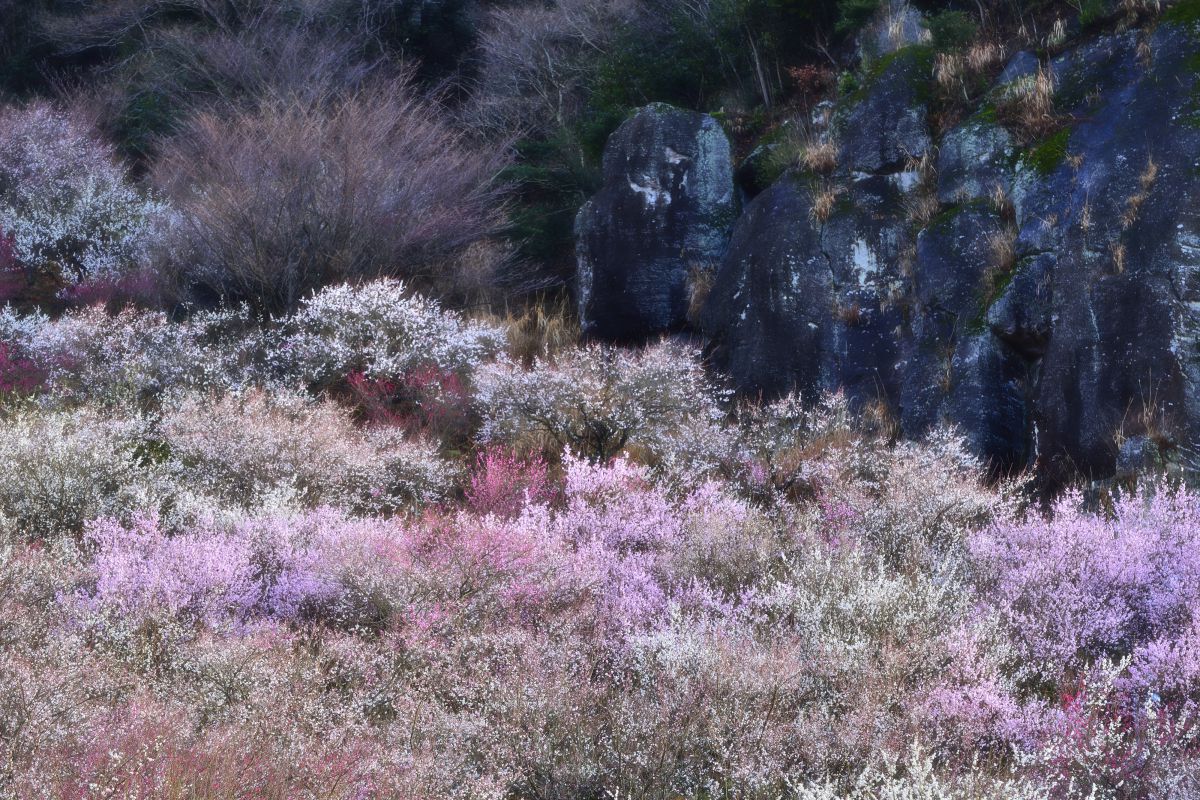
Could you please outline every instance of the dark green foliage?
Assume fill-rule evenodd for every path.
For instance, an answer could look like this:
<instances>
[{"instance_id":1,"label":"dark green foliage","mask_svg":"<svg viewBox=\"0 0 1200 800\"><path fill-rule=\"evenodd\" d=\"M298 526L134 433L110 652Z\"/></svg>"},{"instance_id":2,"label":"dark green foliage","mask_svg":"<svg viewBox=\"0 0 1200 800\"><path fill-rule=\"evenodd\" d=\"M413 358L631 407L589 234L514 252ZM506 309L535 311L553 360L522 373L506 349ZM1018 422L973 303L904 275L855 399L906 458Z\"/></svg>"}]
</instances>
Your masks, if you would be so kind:
<instances>
[{"instance_id":1,"label":"dark green foliage","mask_svg":"<svg viewBox=\"0 0 1200 800\"><path fill-rule=\"evenodd\" d=\"M567 283L574 271L573 234L575 215L586 199L600 187L599 160L589 157L579 141L563 130L550 140L527 139L517 144L518 162L506 170L500 177L513 185L514 196L507 236L513 242L521 258L541 268L540 283L561 285Z\"/></svg>"},{"instance_id":2,"label":"dark green foliage","mask_svg":"<svg viewBox=\"0 0 1200 800\"><path fill-rule=\"evenodd\" d=\"M781 68L812 59L815 37L832 27L837 12L831 0L804 3L800 0L712 0L702 17L680 6L656 25L638 24L621 33L615 46L597 63L592 88L591 112L611 120L614 109L623 113L656 100L690 108L707 109L718 95L731 88L744 97L753 97L768 107L781 89Z\"/></svg>"},{"instance_id":3,"label":"dark green foliage","mask_svg":"<svg viewBox=\"0 0 1200 800\"><path fill-rule=\"evenodd\" d=\"M1051 175L1066 159L1070 130L1065 128L1052 135L1024 154L1022 159L1044 176Z\"/></svg>"},{"instance_id":4,"label":"dark green foliage","mask_svg":"<svg viewBox=\"0 0 1200 800\"><path fill-rule=\"evenodd\" d=\"M1180 24L1193 24L1200 23L1200 0L1177 0L1163 16L1164 21Z\"/></svg>"},{"instance_id":5,"label":"dark green foliage","mask_svg":"<svg viewBox=\"0 0 1200 800\"><path fill-rule=\"evenodd\" d=\"M932 47L939 52L951 52L963 49L974 41L978 34L978 26L972 16L963 11L949 10L930 16L927 25L931 38Z\"/></svg>"},{"instance_id":6,"label":"dark green foliage","mask_svg":"<svg viewBox=\"0 0 1200 800\"><path fill-rule=\"evenodd\" d=\"M30 0L0 0L0 99L6 91L16 94L24 94L41 85L44 77L39 72L39 60L45 47L34 35L33 19L40 10L39 4Z\"/></svg>"},{"instance_id":7,"label":"dark green foliage","mask_svg":"<svg viewBox=\"0 0 1200 800\"><path fill-rule=\"evenodd\" d=\"M707 105L711 95L720 87L722 79L720 43L708 35L708 31L682 15L673 19L669 35L648 37L640 30L625 30L610 50L597 64L589 94L589 102L583 118L585 147L591 155L597 156L607 137L632 109L653 102L665 102L684 107L701 108Z\"/></svg>"},{"instance_id":8,"label":"dark green foliage","mask_svg":"<svg viewBox=\"0 0 1200 800\"><path fill-rule=\"evenodd\" d=\"M1115 13L1115 4L1109 0L1082 0L1079 17L1080 23L1083 27L1089 27L1102 23Z\"/></svg>"},{"instance_id":9,"label":"dark green foliage","mask_svg":"<svg viewBox=\"0 0 1200 800\"><path fill-rule=\"evenodd\" d=\"M882 0L838 0L837 6L838 16L835 28L838 33L843 35L853 33L861 28L879 8Z\"/></svg>"},{"instance_id":10,"label":"dark green foliage","mask_svg":"<svg viewBox=\"0 0 1200 800\"><path fill-rule=\"evenodd\" d=\"M428 80L437 80L454 74L464 63L477 39L477 31L472 11L475 5L471 0L442 0L436 3L425 0L382 0L378 5L376 38L384 52L419 65L419 76Z\"/></svg>"}]
</instances>

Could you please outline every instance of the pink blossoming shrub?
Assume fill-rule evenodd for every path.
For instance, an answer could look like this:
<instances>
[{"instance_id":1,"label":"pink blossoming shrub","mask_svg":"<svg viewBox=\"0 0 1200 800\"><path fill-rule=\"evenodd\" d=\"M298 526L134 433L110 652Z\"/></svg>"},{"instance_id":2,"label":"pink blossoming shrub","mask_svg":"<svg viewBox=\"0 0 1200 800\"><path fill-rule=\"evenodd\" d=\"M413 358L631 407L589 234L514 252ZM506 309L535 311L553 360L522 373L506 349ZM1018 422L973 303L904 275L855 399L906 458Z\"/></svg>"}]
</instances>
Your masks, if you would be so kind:
<instances>
[{"instance_id":1,"label":"pink blossoming shrub","mask_svg":"<svg viewBox=\"0 0 1200 800\"><path fill-rule=\"evenodd\" d=\"M131 305L149 309L162 307L164 303L161 281L157 273L150 269L139 269L120 275L105 275L89 278L62 291L60 297L68 306L81 307L101 305L113 309L119 309Z\"/></svg>"},{"instance_id":2,"label":"pink blossoming shrub","mask_svg":"<svg viewBox=\"0 0 1200 800\"><path fill-rule=\"evenodd\" d=\"M167 537L152 518L141 518L128 528L112 520L97 520L86 529L85 540L96 552L93 562L96 578L94 592L83 597L84 608L111 613L120 618L138 618L159 613L172 617L184 617L212 625L261 617L289 621L304 611L313 613L335 597L336 588L325 553L327 529L320 517L306 525L289 525L285 519L262 525L246 524L232 531L198 529Z\"/></svg>"},{"instance_id":3,"label":"pink blossoming shrub","mask_svg":"<svg viewBox=\"0 0 1200 800\"><path fill-rule=\"evenodd\" d=\"M351 372L346 379L346 386L353 402L365 420L372 424L396 427L442 441L464 443L470 439L470 429L474 419L470 394L463 379L458 373L425 365L396 378L369 377L362 371Z\"/></svg>"},{"instance_id":4,"label":"pink blossoming shrub","mask_svg":"<svg viewBox=\"0 0 1200 800\"><path fill-rule=\"evenodd\" d=\"M1082 510L1080 496L1070 494L1056 503L1050 516L1033 515L983 528L970 537L971 554L981 574L983 602L1009 627L1024 657L1020 669L1026 677L1055 681L1103 657L1120 658L1151 642L1179 637L1189 630L1200 600L1200 504L1192 493L1161 490L1150 495L1131 495L1116 501L1110 515Z\"/></svg>"},{"instance_id":5,"label":"pink blossoming shrub","mask_svg":"<svg viewBox=\"0 0 1200 800\"><path fill-rule=\"evenodd\" d=\"M15 235L0 228L0 272L7 272L19 268L16 252Z\"/></svg>"},{"instance_id":6,"label":"pink blossoming shrub","mask_svg":"<svg viewBox=\"0 0 1200 800\"><path fill-rule=\"evenodd\" d=\"M466 492L467 505L478 514L491 514L510 518L518 515L527 504L550 503L558 494L549 479L546 461L536 454L523 458L505 448L491 447L480 451L477 455Z\"/></svg>"},{"instance_id":7,"label":"pink blossoming shrub","mask_svg":"<svg viewBox=\"0 0 1200 800\"><path fill-rule=\"evenodd\" d=\"M33 359L22 352L16 343L0 342L0 394L9 395L29 395L42 388L46 379L45 370Z\"/></svg>"}]
</instances>

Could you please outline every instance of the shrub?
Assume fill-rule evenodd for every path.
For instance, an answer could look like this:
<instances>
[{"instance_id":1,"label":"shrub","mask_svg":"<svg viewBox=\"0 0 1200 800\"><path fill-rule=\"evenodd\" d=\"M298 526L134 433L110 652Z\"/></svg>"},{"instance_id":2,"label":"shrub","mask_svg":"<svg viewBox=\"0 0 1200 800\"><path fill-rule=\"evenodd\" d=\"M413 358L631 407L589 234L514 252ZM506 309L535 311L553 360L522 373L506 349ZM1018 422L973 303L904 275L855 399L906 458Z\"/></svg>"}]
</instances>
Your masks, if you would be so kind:
<instances>
[{"instance_id":1,"label":"shrub","mask_svg":"<svg viewBox=\"0 0 1200 800\"><path fill-rule=\"evenodd\" d=\"M335 506L354 513L388 513L437 501L447 493L453 478L450 466L439 459L431 446L406 439L400 431L386 428L356 428L347 411L329 402L316 402L304 396L250 390L244 394L215 397L191 397L178 402L161 420L161 444L169 459L166 466L183 486L228 505L252 510L274 492L291 492L303 507Z\"/></svg>"},{"instance_id":2,"label":"shrub","mask_svg":"<svg viewBox=\"0 0 1200 800\"><path fill-rule=\"evenodd\" d=\"M1176 637L1188 630L1193 611L1200 602L1200 562L1196 557L1199 526L1196 500L1190 493L1160 491L1150 496L1130 496L1115 503L1111 518L1081 510L1081 497L1069 495L1055 504L1052 516L1002 521L972 535L969 548L982 574L983 600L1010 629L1024 657L1020 672L1027 678L1054 684L1069 674L1076 674L1096 659L1128 657L1138 647L1161 637Z\"/></svg>"},{"instance_id":3,"label":"shrub","mask_svg":"<svg viewBox=\"0 0 1200 800\"><path fill-rule=\"evenodd\" d=\"M489 325L466 320L457 313L443 310L438 303L411 293L398 281L385 279L356 286L343 285L328 288L304 299L296 313L284 321L281 349L286 371L315 386L327 386L357 371L371 379L399 379L425 369L466 376L504 346L504 332Z\"/></svg>"},{"instance_id":4,"label":"shrub","mask_svg":"<svg viewBox=\"0 0 1200 800\"><path fill-rule=\"evenodd\" d=\"M334 601L338 593L334 572L339 565L330 561L333 547L346 545L350 529L338 527L336 514L298 519L243 523L231 531L195 529L167 536L152 517L135 519L130 527L103 518L88 525L84 541L97 552L91 565L96 577L94 591L81 597L83 609L115 615L126 624L156 613L213 626L264 616L284 621L320 611ZM329 537L341 534L335 542Z\"/></svg>"},{"instance_id":5,"label":"shrub","mask_svg":"<svg viewBox=\"0 0 1200 800\"><path fill-rule=\"evenodd\" d=\"M480 82L467 113L474 124L506 133L530 128L544 135L579 113L582 92L592 73L591 57L597 47L603 52L624 23L634 18L639 4L630 0L561 0L549 5L526 5L492 10L480 35Z\"/></svg>"},{"instance_id":6,"label":"shrub","mask_svg":"<svg viewBox=\"0 0 1200 800\"><path fill-rule=\"evenodd\" d=\"M517 516L526 505L549 502L554 499L556 492L548 479L546 462L537 454L523 459L514 453L501 448L489 447L478 453L465 495L469 508L480 514L492 514L508 518Z\"/></svg>"},{"instance_id":7,"label":"shrub","mask_svg":"<svg viewBox=\"0 0 1200 800\"><path fill-rule=\"evenodd\" d=\"M46 379L46 372L38 363L23 352L17 343L0 342L0 395L27 396L42 388Z\"/></svg>"},{"instance_id":8,"label":"shrub","mask_svg":"<svg viewBox=\"0 0 1200 800\"><path fill-rule=\"evenodd\" d=\"M417 96L405 80L343 98L270 100L226 118L202 112L165 150L155 171L157 183L178 206L173 274L182 292L249 302L256 308L275 313L294 310L306 295L329 284L394 275L443 291L456 291L452 257L497 231L499 186L493 181L503 162L497 154L474 149L438 117L435 106Z\"/></svg>"},{"instance_id":9,"label":"shrub","mask_svg":"<svg viewBox=\"0 0 1200 800\"><path fill-rule=\"evenodd\" d=\"M146 466L137 453L142 431L137 421L119 420L91 411L37 413L30 410L18 412L0 424L0 457L6 465L0 483L0 514L5 534L18 538L50 538L78 534L86 521L101 515L127 519L138 509L157 509L169 496L169 488L155 469Z\"/></svg>"},{"instance_id":10,"label":"shrub","mask_svg":"<svg viewBox=\"0 0 1200 800\"><path fill-rule=\"evenodd\" d=\"M607 460L628 446L643 448L652 455L668 449L672 437L694 422L715 426L721 415L718 391L712 386L696 358L699 354L665 343L637 353L594 345L563 353L553 361L537 360L529 370L507 360L486 366L478 372L476 401L485 420L480 436L483 441L515 442L532 439L553 442L555 451L565 446L596 460Z\"/></svg>"},{"instance_id":11,"label":"shrub","mask_svg":"<svg viewBox=\"0 0 1200 800\"><path fill-rule=\"evenodd\" d=\"M166 392L224 389L267 378L262 336L245 308L199 313L183 323L172 323L164 313L127 308L114 315L98 306L69 312L54 320L37 313L21 316L8 307L0 311L0 339L10 343L46 370L47 382L58 401L92 401L113 406L155 404Z\"/></svg>"},{"instance_id":12,"label":"shrub","mask_svg":"<svg viewBox=\"0 0 1200 800\"><path fill-rule=\"evenodd\" d=\"M0 227L8 241L9 259L25 269L33 279L48 280L55 287L71 286L89 279L115 279L148 263L149 251L159 237L167 211L162 203L131 186L123 166L115 159L112 149L97 139L77 115L40 102L21 108L12 106L0 109Z\"/></svg>"},{"instance_id":13,"label":"shrub","mask_svg":"<svg viewBox=\"0 0 1200 800\"><path fill-rule=\"evenodd\" d=\"M927 23L932 45L937 52L950 52L963 49L974 41L978 33L978 27L970 15L963 11L947 10L931 16Z\"/></svg>"}]
</instances>

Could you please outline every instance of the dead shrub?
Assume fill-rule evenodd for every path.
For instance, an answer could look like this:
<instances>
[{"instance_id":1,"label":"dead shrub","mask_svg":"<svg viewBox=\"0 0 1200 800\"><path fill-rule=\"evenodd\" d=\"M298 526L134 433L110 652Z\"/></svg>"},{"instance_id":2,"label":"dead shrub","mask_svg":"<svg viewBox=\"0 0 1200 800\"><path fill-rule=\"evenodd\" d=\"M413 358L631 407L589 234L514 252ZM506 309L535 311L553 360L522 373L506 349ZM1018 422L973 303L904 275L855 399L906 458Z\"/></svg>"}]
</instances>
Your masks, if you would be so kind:
<instances>
[{"instance_id":1,"label":"dead shrub","mask_svg":"<svg viewBox=\"0 0 1200 800\"><path fill-rule=\"evenodd\" d=\"M431 293L453 293L461 276L445 268L450 257L495 234L501 225L501 189L494 179L502 165L501 151L476 149L438 117L437 106L419 98L403 81L341 97L312 100L276 97L225 118L202 112L165 150L153 178L181 213L174 232L171 277L180 294L243 300L264 311L281 312L293 308L304 295L326 284L385 276L401 277Z\"/></svg>"},{"instance_id":2,"label":"dead shrub","mask_svg":"<svg viewBox=\"0 0 1200 800\"><path fill-rule=\"evenodd\" d=\"M497 132L549 132L576 113L583 102L583 89L594 68L591 61L595 54L606 52L614 36L640 12L636 0L558 0L552 3L531 3L493 9L480 32L478 80L472 97L463 114L478 129Z\"/></svg>"}]
</instances>

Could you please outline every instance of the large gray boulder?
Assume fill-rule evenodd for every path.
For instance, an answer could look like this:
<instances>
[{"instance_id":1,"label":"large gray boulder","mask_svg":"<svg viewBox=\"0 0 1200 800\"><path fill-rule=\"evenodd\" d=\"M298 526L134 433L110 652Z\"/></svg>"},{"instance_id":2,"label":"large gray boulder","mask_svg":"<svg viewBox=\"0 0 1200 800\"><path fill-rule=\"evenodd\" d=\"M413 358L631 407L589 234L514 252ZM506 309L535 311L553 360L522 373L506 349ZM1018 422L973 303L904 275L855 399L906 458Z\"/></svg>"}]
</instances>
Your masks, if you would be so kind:
<instances>
[{"instance_id":1,"label":"large gray boulder","mask_svg":"<svg viewBox=\"0 0 1200 800\"><path fill-rule=\"evenodd\" d=\"M732 165L729 141L717 121L709 116L658 104L641 109L622 124L607 143L603 160L604 186L580 211L576 221L579 310L585 335L609 340L636 341L686 325L692 275L712 271L723 254L735 215Z\"/></svg>"},{"instance_id":2,"label":"large gray boulder","mask_svg":"<svg viewBox=\"0 0 1200 800\"><path fill-rule=\"evenodd\" d=\"M729 371L736 385L742 392L772 394L796 391L807 397L841 389L858 401L895 393L896 331L901 323L901 309L886 302L898 289L897 263L906 241L907 226L898 214L904 197L896 181L880 176L864 177L843 187L834 211L823 223L813 213L814 198L826 189L818 179L791 172L754 200L735 228L730 247L710 293L700 323L714 344L715 360Z\"/></svg>"},{"instance_id":3,"label":"large gray boulder","mask_svg":"<svg viewBox=\"0 0 1200 800\"><path fill-rule=\"evenodd\" d=\"M735 228L728 253L711 289L701 319L702 329L713 339L715 359L729 371L735 383L743 392L776 395L795 390L814 397L834 382L831 360L834 335L829 322L835 303L835 280L820 245L820 230L812 223L812 183L793 173L788 173L749 204Z\"/></svg>"}]
</instances>

